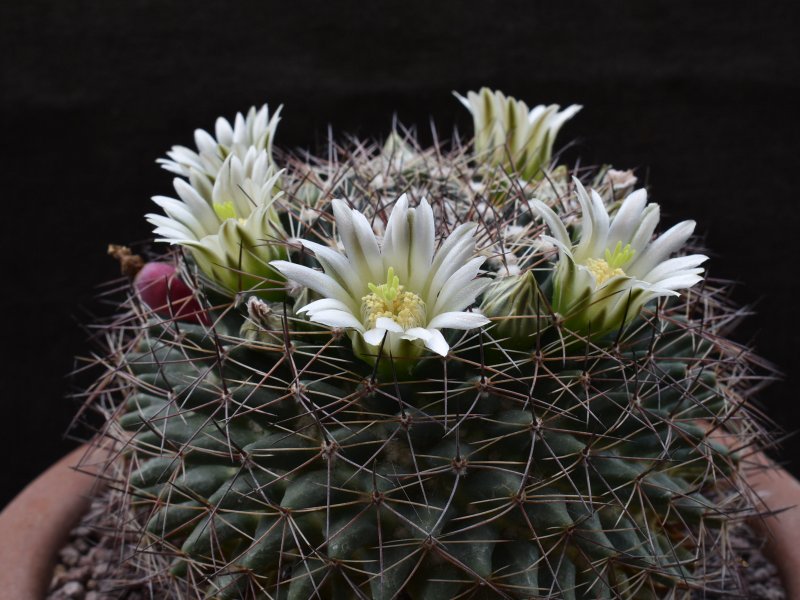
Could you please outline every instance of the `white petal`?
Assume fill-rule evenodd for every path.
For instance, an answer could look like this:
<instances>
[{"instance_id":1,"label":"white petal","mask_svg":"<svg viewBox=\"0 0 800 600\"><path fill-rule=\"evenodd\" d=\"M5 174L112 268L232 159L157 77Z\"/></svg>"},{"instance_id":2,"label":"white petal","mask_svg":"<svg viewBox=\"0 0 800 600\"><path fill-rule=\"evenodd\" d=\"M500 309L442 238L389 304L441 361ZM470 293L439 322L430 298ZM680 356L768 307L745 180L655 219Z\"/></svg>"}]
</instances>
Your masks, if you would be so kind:
<instances>
[{"instance_id":1,"label":"white petal","mask_svg":"<svg viewBox=\"0 0 800 600\"><path fill-rule=\"evenodd\" d=\"M273 261L269 264L279 271L287 278L313 290L326 297L339 300L350 307L351 312L355 312L358 308L354 299L333 279L329 276L323 273L304 266L291 263L287 261Z\"/></svg>"},{"instance_id":2,"label":"white petal","mask_svg":"<svg viewBox=\"0 0 800 600\"><path fill-rule=\"evenodd\" d=\"M484 256L472 259L458 269L444 284L436 299L433 310L433 314L444 311L442 307L450 306L452 298L458 295L477 275L481 266L485 260Z\"/></svg>"},{"instance_id":3,"label":"white petal","mask_svg":"<svg viewBox=\"0 0 800 600\"><path fill-rule=\"evenodd\" d=\"M217 165L206 167L201 166L200 168L190 167L188 170L188 175L190 187L211 207L213 191L213 183L209 178L208 172L216 174L218 170ZM215 220L219 221L219 217L214 213ZM182 197L185 202L189 199Z\"/></svg>"},{"instance_id":4,"label":"white petal","mask_svg":"<svg viewBox=\"0 0 800 600\"><path fill-rule=\"evenodd\" d=\"M439 329L446 328L463 330L467 330L482 326L492 322L482 314L459 311L455 312L446 312L438 314L428 323L427 327L431 329Z\"/></svg>"},{"instance_id":5,"label":"white petal","mask_svg":"<svg viewBox=\"0 0 800 600\"><path fill-rule=\"evenodd\" d=\"M168 243L172 245L181 244L185 241L176 235L177 232L161 228L157 228L153 230L154 238L154 242L159 243Z\"/></svg>"},{"instance_id":6,"label":"white petal","mask_svg":"<svg viewBox=\"0 0 800 600\"><path fill-rule=\"evenodd\" d=\"M201 254L206 258L210 265L217 267L226 265L228 261L225 253L219 241L218 235L208 236L201 241L195 241L189 240L180 243L188 247L197 253Z\"/></svg>"},{"instance_id":7,"label":"white petal","mask_svg":"<svg viewBox=\"0 0 800 600\"><path fill-rule=\"evenodd\" d=\"M563 110L555 115L553 117L550 121L549 128L549 136L550 140L554 140L564 123L570 119L582 109L582 105L573 104L567 107Z\"/></svg>"},{"instance_id":8,"label":"white petal","mask_svg":"<svg viewBox=\"0 0 800 600\"><path fill-rule=\"evenodd\" d=\"M447 236L435 255L432 266L434 270L438 268L441 262L463 244L474 244L472 237L477 225L476 223L463 223L457 227Z\"/></svg>"},{"instance_id":9,"label":"white petal","mask_svg":"<svg viewBox=\"0 0 800 600\"><path fill-rule=\"evenodd\" d=\"M509 147L513 158L519 157L527 149L530 156L539 152L542 141L547 134L547 128L544 124L535 122L540 118L536 114L540 106L530 110L525 102L508 98L506 106L506 124L507 132L510 136ZM558 109L554 106L553 111Z\"/></svg>"},{"instance_id":10,"label":"white petal","mask_svg":"<svg viewBox=\"0 0 800 600\"><path fill-rule=\"evenodd\" d=\"M314 253L317 259L322 265L326 273L333 276L349 290L351 294L356 295L368 289L367 285L369 282L360 279L353 266L344 255L329 247L313 242L305 240L300 240L302 245Z\"/></svg>"},{"instance_id":11,"label":"white petal","mask_svg":"<svg viewBox=\"0 0 800 600\"><path fill-rule=\"evenodd\" d=\"M207 131L200 129L196 129L194 133L194 142L200 153L215 153L217 150L217 141Z\"/></svg>"},{"instance_id":12,"label":"white petal","mask_svg":"<svg viewBox=\"0 0 800 600\"><path fill-rule=\"evenodd\" d=\"M356 269L360 278L368 282L379 283L385 278L380 252L373 232L365 218L360 212L350 209L343 200L332 200L332 205L338 231L347 256Z\"/></svg>"},{"instance_id":13,"label":"white petal","mask_svg":"<svg viewBox=\"0 0 800 600\"><path fill-rule=\"evenodd\" d=\"M456 228L437 251L432 263L426 286L422 290L422 297L429 303L436 297L445 283L475 252L475 241L472 234L476 226L474 223L466 223Z\"/></svg>"},{"instance_id":14,"label":"white petal","mask_svg":"<svg viewBox=\"0 0 800 600\"><path fill-rule=\"evenodd\" d=\"M155 161L164 169L174 174L185 176L187 173L185 168L181 166L178 162L171 160L162 158Z\"/></svg>"},{"instance_id":15,"label":"white petal","mask_svg":"<svg viewBox=\"0 0 800 600\"><path fill-rule=\"evenodd\" d=\"M203 225L207 231L213 231L217 229L219 225L219 219L213 209L202 195L190 185L180 178L173 179L173 185L180 198Z\"/></svg>"},{"instance_id":16,"label":"white petal","mask_svg":"<svg viewBox=\"0 0 800 600\"><path fill-rule=\"evenodd\" d=\"M362 333L364 340L369 344L375 346L379 346L387 332L386 330L378 328L374 328Z\"/></svg>"},{"instance_id":17,"label":"white petal","mask_svg":"<svg viewBox=\"0 0 800 600\"><path fill-rule=\"evenodd\" d=\"M335 309L336 310L341 310L348 311L350 310L346 304L338 300L331 298L322 298L324 299L317 300L305 305L301 308L297 309L297 313L307 312L311 314L318 311Z\"/></svg>"},{"instance_id":18,"label":"white petal","mask_svg":"<svg viewBox=\"0 0 800 600\"><path fill-rule=\"evenodd\" d=\"M642 214L640 223L630 241L631 246L634 251L634 261L643 251L650 242L654 232L660 220L660 208L658 204L652 203L647 205Z\"/></svg>"},{"instance_id":19,"label":"white petal","mask_svg":"<svg viewBox=\"0 0 800 600\"><path fill-rule=\"evenodd\" d=\"M544 105L537 105L531 108L527 116L528 123L533 124L538 120L541 120L542 118L548 110L552 113L555 105L550 105L549 107Z\"/></svg>"},{"instance_id":20,"label":"white petal","mask_svg":"<svg viewBox=\"0 0 800 600\"><path fill-rule=\"evenodd\" d=\"M193 232L181 223L167 216L151 213L146 215L146 220L157 227L156 233L160 235L165 235L176 240L197 239ZM171 234L166 234L168 230Z\"/></svg>"},{"instance_id":21,"label":"white petal","mask_svg":"<svg viewBox=\"0 0 800 600\"><path fill-rule=\"evenodd\" d=\"M184 244L191 240L191 237L187 237L181 232L169 228L157 227L152 231L155 236L154 241L160 243L164 242L172 244Z\"/></svg>"},{"instance_id":22,"label":"white petal","mask_svg":"<svg viewBox=\"0 0 800 600\"><path fill-rule=\"evenodd\" d=\"M654 283L653 286L663 290L673 290L688 289L704 279L700 274L683 273Z\"/></svg>"},{"instance_id":23,"label":"white petal","mask_svg":"<svg viewBox=\"0 0 800 600\"><path fill-rule=\"evenodd\" d=\"M403 193L397 201L389 216L383 241L382 252L384 259L384 268L393 267L397 275L405 285L408 280L408 258L410 250L410 242L409 225L407 216L408 210L408 200L407 195Z\"/></svg>"},{"instance_id":24,"label":"white petal","mask_svg":"<svg viewBox=\"0 0 800 600\"><path fill-rule=\"evenodd\" d=\"M364 333L364 325L348 310L321 310L309 315L310 320L316 322L332 327L352 328Z\"/></svg>"},{"instance_id":25,"label":"white petal","mask_svg":"<svg viewBox=\"0 0 800 600\"><path fill-rule=\"evenodd\" d=\"M580 238L577 246L574 250L574 254L577 260L582 263L588 258L593 256L592 251L594 247L594 237L595 221L593 211L593 204L581 182L577 178L573 177L575 187L582 214Z\"/></svg>"},{"instance_id":26,"label":"white petal","mask_svg":"<svg viewBox=\"0 0 800 600\"><path fill-rule=\"evenodd\" d=\"M427 200L423 198L414 212L410 240L409 264L408 269L409 273L408 282L409 290L420 290L424 287L424 283L428 277L434 254L435 236L435 228L433 212Z\"/></svg>"},{"instance_id":27,"label":"white petal","mask_svg":"<svg viewBox=\"0 0 800 600\"><path fill-rule=\"evenodd\" d=\"M179 222L192 232L194 238L199 239L210 233L215 233L218 227L218 224L210 231L206 230L197 218L191 212L186 204L178 200L162 196L156 196L151 199L162 208L169 217Z\"/></svg>"},{"instance_id":28,"label":"white petal","mask_svg":"<svg viewBox=\"0 0 800 600\"><path fill-rule=\"evenodd\" d=\"M558 216L552 209L542 202L538 200L531 200L528 205L541 217L548 227L552 235L559 243L569 249L572 245L566 228L561 220Z\"/></svg>"},{"instance_id":29,"label":"white petal","mask_svg":"<svg viewBox=\"0 0 800 600\"><path fill-rule=\"evenodd\" d=\"M694 254L696 255L683 256L669 259L661 263L654 268L641 279L655 283L666 278L677 274L682 271L693 269L704 262L709 259L706 255Z\"/></svg>"},{"instance_id":30,"label":"white petal","mask_svg":"<svg viewBox=\"0 0 800 600\"><path fill-rule=\"evenodd\" d=\"M461 311L468 307L475 302L476 297L482 293L491 282L491 279L484 277L482 278L477 278L469 282L462 287L453 288L451 292L446 297L441 293L431 314L434 315L445 312L456 311Z\"/></svg>"},{"instance_id":31,"label":"white petal","mask_svg":"<svg viewBox=\"0 0 800 600\"><path fill-rule=\"evenodd\" d=\"M225 160L217 175L212 191L212 198L214 203L219 204L231 203L237 217L245 217L252 212L252 201L246 197L243 188L246 179L245 168L239 158L232 153Z\"/></svg>"},{"instance_id":32,"label":"white petal","mask_svg":"<svg viewBox=\"0 0 800 600\"><path fill-rule=\"evenodd\" d=\"M472 112L472 107L469 100L465 97L461 95L457 92L456 91L452 91L452 93L459 101L463 106Z\"/></svg>"},{"instance_id":33,"label":"white petal","mask_svg":"<svg viewBox=\"0 0 800 600\"><path fill-rule=\"evenodd\" d=\"M562 242L555 238L545 235L539 236L542 241L553 245L557 248L561 257L568 257L574 261L571 247L565 246Z\"/></svg>"},{"instance_id":34,"label":"white petal","mask_svg":"<svg viewBox=\"0 0 800 600\"><path fill-rule=\"evenodd\" d=\"M425 328L420 327L408 328L401 337L404 339L411 340L420 339L424 341L429 340L432 336L430 330Z\"/></svg>"},{"instance_id":35,"label":"white petal","mask_svg":"<svg viewBox=\"0 0 800 600\"><path fill-rule=\"evenodd\" d=\"M233 130L228 120L220 116L215 123L215 136L218 142L226 146L230 146L233 142Z\"/></svg>"},{"instance_id":36,"label":"white petal","mask_svg":"<svg viewBox=\"0 0 800 600\"><path fill-rule=\"evenodd\" d=\"M424 341L425 346L434 352L442 356L447 356L449 349L449 345L440 331L436 329L427 328L430 334L430 338Z\"/></svg>"},{"instance_id":37,"label":"white petal","mask_svg":"<svg viewBox=\"0 0 800 600\"><path fill-rule=\"evenodd\" d=\"M245 144L247 141L246 132L247 134L247 128L245 119L241 112L236 114L234 123L233 132L233 144Z\"/></svg>"},{"instance_id":38,"label":"white petal","mask_svg":"<svg viewBox=\"0 0 800 600\"><path fill-rule=\"evenodd\" d=\"M656 266L682 247L692 234L696 225L695 221L688 220L677 224L651 243L633 262L629 267L630 274L642 280L644 275L649 272Z\"/></svg>"},{"instance_id":39,"label":"white petal","mask_svg":"<svg viewBox=\"0 0 800 600\"><path fill-rule=\"evenodd\" d=\"M621 242L623 246L631 242L634 235L642 220L642 216L647 200L647 191L643 188L633 192L626 197L614 218L609 231L607 242L607 247L612 248L616 246L617 242Z\"/></svg>"},{"instance_id":40,"label":"white petal","mask_svg":"<svg viewBox=\"0 0 800 600\"><path fill-rule=\"evenodd\" d=\"M397 323L393 320L387 317L378 317L375 324L376 328L398 333L403 333L403 328Z\"/></svg>"},{"instance_id":41,"label":"white petal","mask_svg":"<svg viewBox=\"0 0 800 600\"><path fill-rule=\"evenodd\" d=\"M365 216L361 213L357 211L353 211L353 221L354 229L367 264L368 264L374 279L369 281L381 282L385 276L380 250L374 233L371 226Z\"/></svg>"},{"instance_id":42,"label":"white petal","mask_svg":"<svg viewBox=\"0 0 800 600\"><path fill-rule=\"evenodd\" d=\"M592 206L593 222L594 226L593 231L593 239L594 243L590 250L593 256L602 256L608 245L608 241L609 225L610 219L602 199L594 189L590 189L590 196Z\"/></svg>"}]
</instances>

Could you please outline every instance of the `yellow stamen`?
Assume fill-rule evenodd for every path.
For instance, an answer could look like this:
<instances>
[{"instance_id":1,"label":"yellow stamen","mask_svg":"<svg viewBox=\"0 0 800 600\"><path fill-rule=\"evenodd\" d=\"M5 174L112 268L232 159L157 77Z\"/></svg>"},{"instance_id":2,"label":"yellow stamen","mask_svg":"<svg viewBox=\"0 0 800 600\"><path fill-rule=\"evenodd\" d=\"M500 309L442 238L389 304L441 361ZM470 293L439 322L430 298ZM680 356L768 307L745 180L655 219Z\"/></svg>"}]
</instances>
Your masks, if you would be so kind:
<instances>
[{"instance_id":1,"label":"yellow stamen","mask_svg":"<svg viewBox=\"0 0 800 600\"><path fill-rule=\"evenodd\" d=\"M593 275L597 286L600 286L613 277L622 276L627 276L622 267L628 263L632 258L635 252L628 243L623 247L621 242L617 242L614 250L606 249L604 254L605 258L589 258L586 262L586 266Z\"/></svg>"},{"instance_id":2,"label":"yellow stamen","mask_svg":"<svg viewBox=\"0 0 800 600\"><path fill-rule=\"evenodd\" d=\"M387 283L377 285L369 282L368 287L372 293L362 297L362 316L368 329L374 328L378 318L383 317L390 318L405 329L423 325L425 320L425 303L417 294L404 290L404 286L400 285L399 279L394 273L394 269L390 267L387 274Z\"/></svg>"},{"instance_id":3,"label":"yellow stamen","mask_svg":"<svg viewBox=\"0 0 800 600\"><path fill-rule=\"evenodd\" d=\"M626 276L625 272L620 267L612 267L606 260L600 259L588 258L585 265L594 276L597 287L603 284L608 280L617 276Z\"/></svg>"}]
</instances>

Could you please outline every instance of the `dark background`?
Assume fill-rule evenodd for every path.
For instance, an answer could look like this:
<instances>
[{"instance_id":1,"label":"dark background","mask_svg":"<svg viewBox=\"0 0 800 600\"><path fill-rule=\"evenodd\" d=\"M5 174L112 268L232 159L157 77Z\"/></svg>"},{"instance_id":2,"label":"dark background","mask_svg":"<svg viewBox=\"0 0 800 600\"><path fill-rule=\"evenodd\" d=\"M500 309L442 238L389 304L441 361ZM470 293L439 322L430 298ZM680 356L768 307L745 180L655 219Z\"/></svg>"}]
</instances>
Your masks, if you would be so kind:
<instances>
[{"instance_id":1,"label":"dark background","mask_svg":"<svg viewBox=\"0 0 800 600\"><path fill-rule=\"evenodd\" d=\"M577 140L565 157L638 168L670 221L695 217L713 252L710 274L739 281L735 299L758 310L739 330L740 341L754 340L759 351L788 375L759 396L768 413L790 432L800 428L798 295L800 200L795 183L798 164L798 2L702 2L686 6L672 1L496 2L296 2L32 1L0 5L0 154L0 197L3 353L0 404L0 506L72 444L62 438L77 404L65 397L79 385L68 378L74 355L91 351L78 324L100 308L93 298L97 285L117 276L116 264L105 256L106 243L142 240L150 234L142 214L152 209L149 196L171 192L170 175L153 164L174 143L190 144L194 127L212 128L216 115L231 116L255 103L286 104L276 143L283 147L320 147L330 123L337 134L385 135L395 110L402 122L427 128L429 114L445 134L456 124L469 132L470 118L449 93L491 85L530 102L582 103L586 108L561 131L560 143ZM780 454L797 474L800 470L800 440L786 439Z\"/></svg>"}]
</instances>

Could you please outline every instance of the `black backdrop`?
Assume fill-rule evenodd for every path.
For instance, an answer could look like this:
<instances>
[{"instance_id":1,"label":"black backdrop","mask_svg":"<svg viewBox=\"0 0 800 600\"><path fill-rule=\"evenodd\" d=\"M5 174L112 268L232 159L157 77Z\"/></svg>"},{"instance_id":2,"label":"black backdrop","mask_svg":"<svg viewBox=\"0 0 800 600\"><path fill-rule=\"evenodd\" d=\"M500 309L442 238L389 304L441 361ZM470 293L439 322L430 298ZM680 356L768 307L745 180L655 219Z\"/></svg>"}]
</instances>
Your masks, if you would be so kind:
<instances>
[{"instance_id":1,"label":"black backdrop","mask_svg":"<svg viewBox=\"0 0 800 600\"><path fill-rule=\"evenodd\" d=\"M142 215L151 209L150 195L171 192L170 177L153 163L172 143L189 143L194 127L211 128L218 113L228 116L255 103L286 104L277 144L287 147L320 147L330 123L335 133L386 134L395 109L401 121L426 130L430 114L441 131L470 126L468 116L449 94L489 84L531 102L584 103L585 109L563 130L560 141L577 140L565 157L637 168L671 221L695 217L713 251L710 274L740 281L735 298L758 309L738 333L787 374L786 380L767 389L759 399L788 432L800 428L798 301L798 194L793 184L798 167L798 11L796 2L737 3L615 2L455 1L174 2L151 0L114 2L25 0L0 6L1 179L0 196L3 355L0 404L0 506L71 444L62 437L77 405L65 397L75 386L68 377L74 355L90 351L79 325L86 309L95 310L94 287L116 276L116 266L104 254L106 243L142 240L150 233ZM781 452L795 472L800 471L800 440L789 438Z\"/></svg>"}]
</instances>

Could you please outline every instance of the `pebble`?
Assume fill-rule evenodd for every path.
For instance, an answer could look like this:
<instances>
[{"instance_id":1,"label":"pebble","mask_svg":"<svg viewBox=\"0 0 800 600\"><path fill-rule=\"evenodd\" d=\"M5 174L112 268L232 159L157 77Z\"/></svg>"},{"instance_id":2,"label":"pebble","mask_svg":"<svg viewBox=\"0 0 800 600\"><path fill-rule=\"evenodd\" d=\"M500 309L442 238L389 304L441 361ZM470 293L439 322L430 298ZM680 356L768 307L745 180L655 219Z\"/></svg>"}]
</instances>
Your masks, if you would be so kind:
<instances>
[{"instance_id":1,"label":"pebble","mask_svg":"<svg viewBox=\"0 0 800 600\"><path fill-rule=\"evenodd\" d=\"M169 597L167 593L152 595L157 586L149 582L153 589L143 587L142 584L131 584L123 589L119 588L119 580L147 581L146 577L141 574L134 573L129 565L120 563L120 556L130 553L121 553L116 539L108 536L106 532L113 530L116 524L108 509L114 500L109 491L103 496L94 499L90 509L81 523L72 530L67 545L58 552L59 560L53 571L47 600L109 600L123 597L127 600L146 600Z\"/></svg>"},{"instance_id":2,"label":"pebble","mask_svg":"<svg viewBox=\"0 0 800 600\"><path fill-rule=\"evenodd\" d=\"M59 554L64 565L69 566L74 566L79 561L80 557L80 553L76 547L72 546L67 546L61 550Z\"/></svg>"},{"instance_id":3,"label":"pebble","mask_svg":"<svg viewBox=\"0 0 800 600\"><path fill-rule=\"evenodd\" d=\"M80 582L76 581L71 581L66 584L61 590L66 598L78 598L84 595L84 587Z\"/></svg>"}]
</instances>

